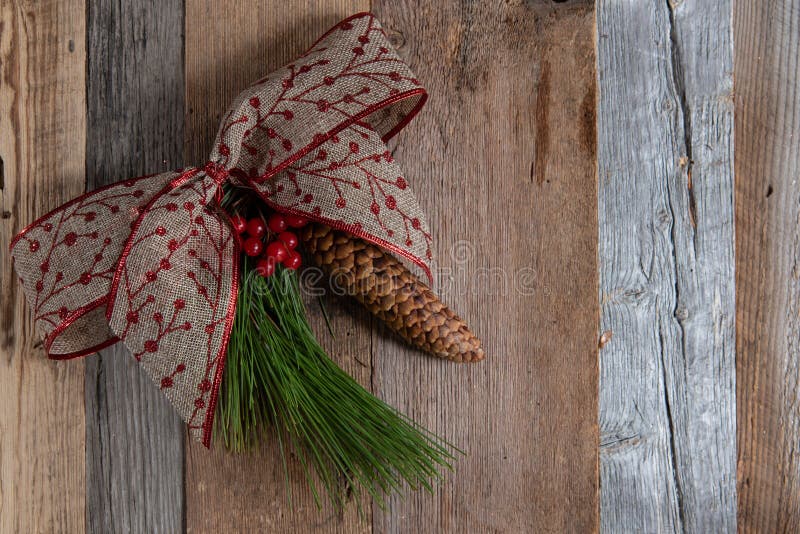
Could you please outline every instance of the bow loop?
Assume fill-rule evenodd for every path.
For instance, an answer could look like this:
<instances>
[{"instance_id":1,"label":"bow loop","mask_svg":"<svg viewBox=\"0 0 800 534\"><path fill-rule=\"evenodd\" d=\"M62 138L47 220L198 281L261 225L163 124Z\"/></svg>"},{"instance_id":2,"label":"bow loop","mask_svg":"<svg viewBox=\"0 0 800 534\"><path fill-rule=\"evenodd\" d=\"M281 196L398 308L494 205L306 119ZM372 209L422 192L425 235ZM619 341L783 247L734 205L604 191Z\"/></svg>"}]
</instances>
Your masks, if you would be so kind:
<instances>
[{"instance_id":1,"label":"bow loop","mask_svg":"<svg viewBox=\"0 0 800 534\"><path fill-rule=\"evenodd\" d=\"M431 238L424 216L405 178L392 161L385 142L402 128L424 104L427 94L411 70L394 49L377 19L368 12L347 18L325 34L300 58L260 80L240 94L230 107L220 128L210 159L222 163L236 180L257 190L268 204L281 211L294 212L361 236L416 263L430 276Z\"/></svg>"},{"instance_id":2,"label":"bow loop","mask_svg":"<svg viewBox=\"0 0 800 534\"><path fill-rule=\"evenodd\" d=\"M40 218L25 229L12 241L10 249L15 261L15 268L23 284L38 329L46 333L45 347L52 358L63 359L90 354L117 341L105 320L109 289L119 259L133 225L150 200L167 184L177 176L177 171L116 183L79 197Z\"/></svg>"},{"instance_id":3,"label":"bow loop","mask_svg":"<svg viewBox=\"0 0 800 534\"><path fill-rule=\"evenodd\" d=\"M349 125L362 120L370 124L385 141L398 132L422 106L428 96L406 63L398 56L377 19L369 13L361 13L344 20L325 34L302 56L290 64L271 73L242 92L231 105L220 127L210 160L222 160L227 168L248 172L255 168L267 179Z\"/></svg>"}]
</instances>

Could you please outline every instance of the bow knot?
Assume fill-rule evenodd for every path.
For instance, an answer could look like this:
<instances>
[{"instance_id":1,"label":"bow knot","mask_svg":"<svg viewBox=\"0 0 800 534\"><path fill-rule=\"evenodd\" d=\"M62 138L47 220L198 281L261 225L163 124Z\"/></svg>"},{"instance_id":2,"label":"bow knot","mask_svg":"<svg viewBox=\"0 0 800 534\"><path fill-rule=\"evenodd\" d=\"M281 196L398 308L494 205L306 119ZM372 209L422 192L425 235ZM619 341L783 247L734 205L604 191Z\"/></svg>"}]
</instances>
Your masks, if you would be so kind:
<instances>
[{"instance_id":1,"label":"bow knot","mask_svg":"<svg viewBox=\"0 0 800 534\"><path fill-rule=\"evenodd\" d=\"M203 172L211 178L217 185L221 185L222 183L226 181L230 173L228 169L216 162L210 161L205 164L203 168Z\"/></svg>"},{"instance_id":2,"label":"bow knot","mask_svg":"<svg viewBox=\"0 0 800 534\"><path fill-rule=\"evenodd\" d=\"M228 179L251 190L275 210L303 216L355 234L416 263L429 273L431 235L411 190L385 145L421 108L427 95L407 65L400 59L377 20L369 13L353 15L327 32L302 57L253 84L236 98L223 120L208 163L195 168L142 177L112 184L77 198L32 223L11 242L12 255L38 327L46 334L45 345L50 357L60 359L85 356L121 340L188 423L191 434L209 446L215 405L235 310L238 287L239 249L228 216L219 206L222 184Z\"/></svg>"}]
</instances>

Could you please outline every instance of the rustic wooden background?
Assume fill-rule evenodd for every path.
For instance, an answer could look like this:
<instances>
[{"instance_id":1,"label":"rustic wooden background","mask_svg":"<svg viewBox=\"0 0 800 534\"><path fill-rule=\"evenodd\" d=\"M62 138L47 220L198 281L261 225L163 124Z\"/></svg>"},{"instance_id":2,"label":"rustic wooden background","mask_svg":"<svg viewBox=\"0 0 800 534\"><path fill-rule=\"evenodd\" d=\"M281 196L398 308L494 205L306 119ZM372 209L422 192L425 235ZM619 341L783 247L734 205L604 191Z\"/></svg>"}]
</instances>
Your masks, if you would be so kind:
<instances>
[{"instance_id":1,"label":"rustic wooden background","mask_svg":"<svg viewBox=\"0 0 800 534\"><path fill-rule=\"evenodd\" d=\"M800 0L551 1L227 0L0 0L0 532L175 532L250 531L403 532L733 532L800 532ZM204 162L219 119L232 97L254 80L295 57L337 20L364 9L374 11L432 96L420 115L391 144L434 227L441 293L483 336L489 358L479 365L458 366L423 357L399 343L352 303L327 299L337 340L331 340L317 311L311 319L332 357L373 392L469 451L436 494L392 498L386 511L364 502L367 517L316 509L296 471L291 510L274 448L239 457L187 441L184 426L123 348L113 348L82 360L56 363L45 359L6 251L12 236L33 219L87 189L124 178Z\"/></svg>"}]
</instances>

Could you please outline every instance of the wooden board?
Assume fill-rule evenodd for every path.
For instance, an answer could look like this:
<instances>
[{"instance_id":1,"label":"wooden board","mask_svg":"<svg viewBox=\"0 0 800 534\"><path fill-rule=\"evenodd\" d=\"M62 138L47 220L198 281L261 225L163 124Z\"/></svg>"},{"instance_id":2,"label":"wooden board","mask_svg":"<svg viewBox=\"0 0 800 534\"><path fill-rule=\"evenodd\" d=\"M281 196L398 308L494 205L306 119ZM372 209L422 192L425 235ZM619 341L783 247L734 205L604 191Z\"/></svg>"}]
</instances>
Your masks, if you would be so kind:
<instances>
[{"instance_id":1,"label":"wooden board","mask_svg":"<svg viewBox=\"0 0 800 534\"><path fill-rule=\"evenodd\" d=\"M88 57L87 66L87 190L131 177L183 167L183 5L181 0L157 3L91 0L87 12ZM86 413L87 529L92 532L178 532L183 525L183 440L185 426L166 399L121 343L86 359Z\"/></svg>"},{"instance_id":2,"label":"wooden board","mask_svg":"<svg viewBox=\"0 0 800 534\"><path fill-rule=\"evenodd\" d=\"M599 99L598 120L600 301L602 312L600 331L614 335L600 352L600 440L601 528L609 532L733 532L736 527L735 459L735 413L733 167L733 125L731 9L730 1L646 3L627 1L601 1L597 8Z\"/></svg>"},{"instance_id":3,"label":"wooden board","mask_svg":"<svg viewBox=\"0 0 800 534\"><path fill-rule=\"evenodd\" d=\"M433 497L423 492L391 500L388 511L374 510L375 532L591 532L597 529L597 322L594 10L591 1L555 5L549 1L518 3L376 1L372 7L430 93L430 102L390 146L414 188L432 227L439 272L435 286L484 341L488 358L480 364L461 366L429 358L400 343L381 327L374 333L374 388L388 402L468 451Z\"/></svg>"},{"instance_id":4,"label":"wooden board","mask_svg":"<svg viewBox=\"0 0 800 534\"><path fill-rule=\"evenodd\" d=\"M84 363L47 361L38 332L34 332L30 313L12 267L8 247L13 236L34 219L84 191L85 107L85 9L82 0L51 0L43 2L0 2L0 319L0 532L80 532L84 531L85 481L84 450L85 424L82 400Z\"/></svg>"},{"instance_id":5,"label":"wooden board","mask_svg":"<svg viewBox=\"0 0 800 534\"><path fill-rule=\"evenodd\" d=\"M273 1L265 2L259 0L233 1L191 0L186 3L186 161L198 164L206 161L222 115L236 95L256 80L300 55L327 29L346 16L369 8L369 2L359 0L330 2ZM187 531L193 532L241 531L302 532L318 531L355 532L370 530L370 509L368 500L361 503L368 513L359 521L355 503L340 516L329 509L318 510L308 489L298 462L293 462L290 467L292 505L288 503L285 479L277 447L271 445L250 455L231 455L218 443L211 452L196 443L186 443L186 497ZM369 385L371 358L371 335L368 320L360 310L327 299L325 304L330 313L337 340L331 340L316 302L309 302L312 325L332 358L364 385Z\"/></svg>"},{"instance_id":6,"label":"wooden board","mask_svg":"<svg viewBox=\"0 0 800 534\"><path fill-rule=\"evenodd\" d=\"M735 10L736 128L737 339L739 521L741 532L800 532L800 384L800 156L800 3L789 0L771 0L760 2L737 2Z\"/></svg>"}]
</instances>

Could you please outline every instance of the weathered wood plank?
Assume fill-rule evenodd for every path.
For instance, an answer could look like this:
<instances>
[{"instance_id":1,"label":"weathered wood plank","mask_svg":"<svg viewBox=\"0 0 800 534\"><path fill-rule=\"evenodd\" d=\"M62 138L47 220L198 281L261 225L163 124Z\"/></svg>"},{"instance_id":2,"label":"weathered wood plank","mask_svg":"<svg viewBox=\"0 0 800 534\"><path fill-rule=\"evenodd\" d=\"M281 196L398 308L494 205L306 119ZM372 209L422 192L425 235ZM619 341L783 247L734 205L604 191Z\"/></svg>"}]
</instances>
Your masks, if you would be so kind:
<instances>
[{"instance_id":1,"label":"weathered wood plank","mask_svg":"<svg viewBox=\"0 0 800 534\"><path fill-rule=\"evenodd\" d=\"M429 104L394 142L395 156L413 185L433 227L440 271L436 287L485 342L487 359L479 364L462 366L425 357L392 338L384 328L374 334L375 388L387 401L468 451L433 497L423 492L391 500L389 511L373 510L375 532L591 532L597 530L597 320L594 12L592 2L504 2L378 1L372 6L430 93Z\"/></svg>"},{"instance_id":2,"label":"weathered wood plank","mask_svg":"<svg viewBox=\"0 0 800 534\"><path fill-rule=\"evenodd\" d=\"M733 133L731 1L713 2L665 2L603 1L598 3L598 67L600 95L598 113L599 216L601 332L613 331L613 338L601 349L600 400L601 527L607 532L733 532L736 527L735 465L735 414L733 170Z\"/></svg>"},{"instance_id":3,"label":"weathered wood plank","mask_svg":"<svg viewBox=\"0 0 800 534\"><path fill-rule=\"evenodd\" d=\"M179 0L158 3L90 0L87 13L88 55L87 70L88 126L86 164L87 189L135 176L183 167L184 86L183 69L183 3ZM87 359L85 399L86 411L87 529L92 532L179 532L183 523L183 453L184 425L160 391L143 372L127 350L120 344Z\"/></svg>"},{"instance_id":4,"label":"weathered wood plank","mask_svg":"<svg viewBox=\"0 0 800 534\"><path fill-rule=\"evenodd\" d=\"M739 445L738 474L740 531L745 532L800 532L800 368L800 183L800 3L788 0L772 0L759 2L736 2L734 18L736 90L736 130L737 334L738 359L737 364Z\"/></svg>"},{"instance_id":5,"label":"weathered wood plank","mask_svg":"<svg viewBox=\"0 0 800 534\"><path fill-rule=\"evenodd\" d=\"M12 266L8 248L12 236L36 218L84 191L85 108L85 8L82 0L51 0L43 2L0 2L0 311L0 532L82 532L84 528L84 457L85 421L81 398L84 382L84 363L47 361Z\"/></svg>"},{"instance_id":6,"label":"weathered wood plank","mask_svg":"<svg viewBox=\"0 0 800 534\"><path fill-rule=\"evenodd\" d=\"M222 115L236 95L254 81L298 56L332 25L349 15L369 8L369 2L362 0L341 0L336 2L236 1L191 0L186 3L186 102L187 112L185 153L187 162L201 163L206 160ZM187 530L191 532L259 531L280 532L354 532L370 530L370 506L367 500L361 503L368 513L363 520L359 520L355 503L340 516L328 509L318 510L308 489L298 462L292 462L290 468L292 507L287 499L285 478L276 444L268 446L252 454L234 456L217 443L210 452L195 443L187 443L186 504ZM370 330L364 311L327 299L326 304L337 339L330 338L316 302L309 302L312 325L331 357L362 384L369 384L371 356Z\"/></svg>"}]
</instances>

